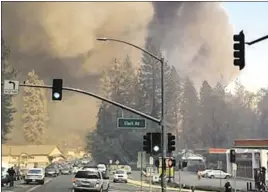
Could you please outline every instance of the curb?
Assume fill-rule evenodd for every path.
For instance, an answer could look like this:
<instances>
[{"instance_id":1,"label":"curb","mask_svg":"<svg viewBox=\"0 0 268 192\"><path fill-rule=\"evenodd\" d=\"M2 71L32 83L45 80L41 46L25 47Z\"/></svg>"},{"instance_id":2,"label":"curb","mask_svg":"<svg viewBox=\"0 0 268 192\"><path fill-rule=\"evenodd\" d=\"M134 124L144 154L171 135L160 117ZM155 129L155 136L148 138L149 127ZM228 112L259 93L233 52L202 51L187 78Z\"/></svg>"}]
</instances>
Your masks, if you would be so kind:
<instances>
[{"instance_id":1,"label":"curb","mask_svg":"<svg viewBox=\"0 0 268 192\"><path fill-rule=\"evenodd\" d=\"M141 185L141 181L137 181L129 179L128 178L128 183L135 186L139 186ZM180 191L180 189L178 188L174 188L168 187L165 189L173 191ZM157 185L153 185L152 183L151 187L155 189L161 189L161 187ZM185 189L181 189L181 192L190 192L193 190ZM143 187L149 187L149 184L142 182ZM205 191L194 190L197 192L203 192Z\"/></svg>"},{"instance_id":2,"label":"curb","mask_svg":"<svg viewBox=\"0 0 268 192\"><path fill-rule=\"evenodd\" d=\"M168 190L175 191L188 192L192 192L192 190L188 189L184 189L182 188L181 190L178 188L167 187L166 189ZM128 179L128 184L135 186L141 186L141 181L137 181L130 179ZM161 189L161 186L157 185L153 185L152 183L151 188L157 189ZM142 182L143 187L145 187L149 188L149 184L144 182ZM208 191L197 190L193 190L196 192L206 192ZM210 191L208 192L212 192L214 191Z\"/></svg>"}]
</instances>

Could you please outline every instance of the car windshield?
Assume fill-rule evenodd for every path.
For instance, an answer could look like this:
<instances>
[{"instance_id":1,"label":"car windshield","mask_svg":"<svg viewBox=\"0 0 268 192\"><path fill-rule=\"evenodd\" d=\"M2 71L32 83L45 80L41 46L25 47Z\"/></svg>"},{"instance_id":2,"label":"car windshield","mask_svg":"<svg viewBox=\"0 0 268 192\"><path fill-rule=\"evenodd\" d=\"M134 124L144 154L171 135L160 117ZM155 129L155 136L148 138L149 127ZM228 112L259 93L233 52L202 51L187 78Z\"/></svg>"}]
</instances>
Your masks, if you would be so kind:
<instances>
[{"instance_id":1,"label":"car windshield","mask_svg":"<svg viewBox=\"0 0 268 192\"><path fill-rule=\"evenodd\" d=\"M99 179L100 177L98 172L83 171L79 171L75 176L75 178L79 178L94 179Z\"/></svg>"},{"instance_id":2,"label":"car windshield","mask_svg":"<svg viewBox=\"0 0 268 192\"><path fill-rule=\"evenodd\" d=\"M123 170L118 170L117 169L116 174L125 174L125 171Z\"/></svg>"},{"instance_id":3,"label":"car windshield","mask_svg":"<svg viewBox=\"0 0 268 192\"><path fill-rule=\"evenodd\" d=\"M41 173L41 170L28 170L28 173L33 174L37 174Z\"/></svg>"}]
</instances>

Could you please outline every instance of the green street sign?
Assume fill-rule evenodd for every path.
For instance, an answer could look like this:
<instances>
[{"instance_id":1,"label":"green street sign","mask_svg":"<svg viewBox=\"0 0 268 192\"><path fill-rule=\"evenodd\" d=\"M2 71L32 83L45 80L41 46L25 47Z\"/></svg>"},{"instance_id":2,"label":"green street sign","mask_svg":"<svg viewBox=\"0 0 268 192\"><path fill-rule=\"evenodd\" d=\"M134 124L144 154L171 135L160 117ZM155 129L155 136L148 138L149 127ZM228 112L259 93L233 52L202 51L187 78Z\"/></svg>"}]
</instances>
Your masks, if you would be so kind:
<instances>
[{"instance_id":1,"label":"green street sign","mask_svg":"<svg viewBox=\"0 0 268 192\"><path fill-rule=\"evenodd\" d=\"M146 123L145 119L129 118L118 118L117 125L118 128L129 128L144 129L146 128Z\"/></svg>"}]
</instances>

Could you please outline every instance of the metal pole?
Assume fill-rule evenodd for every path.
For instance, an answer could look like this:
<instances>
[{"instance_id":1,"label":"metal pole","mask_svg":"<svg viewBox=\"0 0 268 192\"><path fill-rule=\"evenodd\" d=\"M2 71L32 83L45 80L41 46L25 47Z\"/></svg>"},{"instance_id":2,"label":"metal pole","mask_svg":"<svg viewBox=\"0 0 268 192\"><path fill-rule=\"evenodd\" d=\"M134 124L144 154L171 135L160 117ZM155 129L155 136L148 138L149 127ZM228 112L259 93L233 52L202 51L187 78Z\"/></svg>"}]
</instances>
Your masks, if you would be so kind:
<instances>
[{"instance_id":1,"label":"metal pole","mask_svg":"<svg viewBox=\"0 0 268 192\"><path fill-rule=\"evenodd\" d=\"M165 159L166 153L165 138L166 134L165 127L165 105L164 101L165 97L164 84L164 58L161 58L161 123L162 141L162 167L161 184L161 188L162 192L164 192L166 191L165 186L166 188L165 174Z\"/></svg>"},{"instance_id":2,"label":"metal pole","mask_svg":"<svg viewBox=\"0 0 268 192\"><path fill-rule=\"evenodd\" d=\"M63 90L71 91L84 94L95 98L109 103L118 107L125 110L129 111L133 113L141 116L145 118L153 121L159 124L161 124L161 120L146 114L132 108L125 105L119 103L106 98L98 95L94 93L80 89L78 89L70 87L62 87L62 91ZM18 85L21 87L25 87L42 88L47 88L52 89L52 86L46 85L41 85L23 84Z\"/></svg>"},{"instance_id":3,"label":"metal pole","mask_svg":"<svg viewBox=\"0 0 268 192\"><path fill-rule=\"evenodd\" d=\"M142 185L143 177L143 152L141 152L141 177L140 182L141 180L141 186L140 184L141 188L141 192L143 189L143 183Z\"/></svg>"},{"instance_id":4,"label":"metal pole","mask_svg":"<svg viewBox=\"0 0 268 192\"><path fill-rule=\"evenodd\" d=\"M181 166L181 161L179 161L179 165L180 163L179 168L179 192L181 192L181 186L182 188L181 181L181 170L182 164Z\"/></svg>"},{"instance_id":5,"label":"metal pole","mask_svg":"<svg viewBox=\"0 0 268 192\"><path fill-rule=\"evenodd\" d=\"M150 163L149 167L150 171L149 169L149 176L150 174L149 181L149 191L152 192L152 167ZM150 158L151 158L151 157L150 156Z\"/></svg>"},{"instance_id":6,"label":"metal pole","mask_svg":"<svg viewBox=\"0 0 268 192\"><path fill-rule=\"evenodd\" d=\"M234 182L234 192L236 192L236 170L234 170L234 177L235 175Z\"/></svg>"}]
</instances>

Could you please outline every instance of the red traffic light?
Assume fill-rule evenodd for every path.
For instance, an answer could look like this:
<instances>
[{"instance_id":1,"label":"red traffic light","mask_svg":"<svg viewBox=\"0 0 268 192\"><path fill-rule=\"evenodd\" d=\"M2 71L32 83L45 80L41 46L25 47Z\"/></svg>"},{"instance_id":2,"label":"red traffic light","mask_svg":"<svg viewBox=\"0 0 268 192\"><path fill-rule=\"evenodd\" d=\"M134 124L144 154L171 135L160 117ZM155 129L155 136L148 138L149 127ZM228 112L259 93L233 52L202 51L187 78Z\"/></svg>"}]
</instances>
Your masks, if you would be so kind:
<instances>
[{"instance_id":1,"label":"red traffic light","mask_svg":"<svg viewBox=\"0 0 268 192\"><path fill-rule=\"evenodd\" d=\"M168 162L168 166L169 168L177 166L176 165L176 160L172 159L169 159Z\"/></svg>"}]
</instances>

